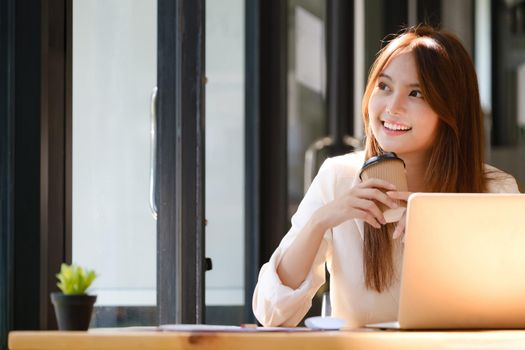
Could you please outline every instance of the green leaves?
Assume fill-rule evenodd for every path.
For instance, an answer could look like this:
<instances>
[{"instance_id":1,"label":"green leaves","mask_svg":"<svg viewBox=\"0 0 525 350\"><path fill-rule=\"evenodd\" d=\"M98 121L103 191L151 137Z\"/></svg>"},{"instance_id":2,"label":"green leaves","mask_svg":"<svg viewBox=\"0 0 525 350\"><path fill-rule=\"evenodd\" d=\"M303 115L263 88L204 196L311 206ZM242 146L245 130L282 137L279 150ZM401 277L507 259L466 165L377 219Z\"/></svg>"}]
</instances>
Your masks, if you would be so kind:
<instances>
[{"instance_id":1,"label":"green leaves","mask_svg":"<svg viewBox=\"0 0 525 350\"><path fill-rule=\"evenodd\" d=\"M56 276L59 281L57 285L63 293L68 295L77 294L85 294L86 289L90 286L93 281L97 276L94 270L86 270L82 267L74 264L70 265L62 263L60 272Z\"/></svg>"}]
</instances>

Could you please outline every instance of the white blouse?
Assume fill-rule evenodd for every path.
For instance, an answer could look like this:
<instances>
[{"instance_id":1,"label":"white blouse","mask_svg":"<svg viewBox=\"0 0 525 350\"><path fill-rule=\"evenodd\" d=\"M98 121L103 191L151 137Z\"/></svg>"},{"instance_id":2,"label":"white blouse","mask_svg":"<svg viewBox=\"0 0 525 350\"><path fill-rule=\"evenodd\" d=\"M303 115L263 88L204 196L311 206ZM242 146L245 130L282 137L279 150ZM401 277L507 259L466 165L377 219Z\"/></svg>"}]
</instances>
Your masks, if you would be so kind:
<instances>
[{"instance_id":1,"label":"white blouse","mask_svg":"<svg viewBox=\"0 0 525 350\"><path fill-rule=\"evenodd\" d=\"M317 209L332 201L340 194L346 191L359 181L359 172L364 162L364 151L326 159L291 220L292 226L268 262L261 269L253 297L253 311L257 319L265 326L296 326L311 307L311 300L325 280L324 262L330 273L330 292L332 316L346 320L349 327L358 327L371 323L387 322L397 319L403 244L398 239L394 245L394 281L389 289L380 293L366 288L364 282L362 259L364 222L357 219L350 220L329 230L325 234L311 269L303 283L296 289L283 285L276 271L277 267L286 251ZM486 170L490 171L494 180L488 183L488 192L519 193L515 178L489 165L485 165Z\"/></svg>"}]
</instances>

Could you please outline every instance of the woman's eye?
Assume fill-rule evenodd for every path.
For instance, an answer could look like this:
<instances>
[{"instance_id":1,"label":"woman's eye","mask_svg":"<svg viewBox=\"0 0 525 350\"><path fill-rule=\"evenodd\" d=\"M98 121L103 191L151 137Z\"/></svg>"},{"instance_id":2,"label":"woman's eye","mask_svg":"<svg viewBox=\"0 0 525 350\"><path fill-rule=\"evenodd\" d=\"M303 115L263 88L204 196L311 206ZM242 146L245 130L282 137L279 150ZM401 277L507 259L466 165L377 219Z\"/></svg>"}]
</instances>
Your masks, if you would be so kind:
<instances>
[{"instance_id":1,"label":"woman's eye","mask_svg":"<svg viewBox=\"0 0 525 350\"><path fill-rule=\"evenodd\" d=\"M387 90L389 89L387 85L388 84L386 84L383 82L378 82L378 85L377 85L380 90Z\"/></svg>"},{"instance_id":2,"label":"woman's eye","mask_svg":"<svg viewBox=\"0 0 525 350\"><path fill-rule=\"evenodd\" d=\"M423 96L421 92L422 91L416 90L412 90L409 95L410 96L412 97L423 98Z\"/></svg>"}]
</instances>

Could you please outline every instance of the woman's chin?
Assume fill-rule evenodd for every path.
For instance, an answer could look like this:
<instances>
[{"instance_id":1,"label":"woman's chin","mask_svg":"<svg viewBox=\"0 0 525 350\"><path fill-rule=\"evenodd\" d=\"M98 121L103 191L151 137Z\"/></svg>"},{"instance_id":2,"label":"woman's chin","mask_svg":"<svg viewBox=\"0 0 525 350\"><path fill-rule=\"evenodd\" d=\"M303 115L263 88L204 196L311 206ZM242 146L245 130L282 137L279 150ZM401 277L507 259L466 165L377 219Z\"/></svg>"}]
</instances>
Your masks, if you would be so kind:
<instances>
[{"instance_id":1,"label":"woman's chin","mask_svg":"<svg viewBox=\"0 0 525 350\"><path fill-rule=\"evenodd\" d=\"M381 148L384 152L393 152L399 155L401 153L403 153L404 149L398 145L387 143L379 143L379 144Z\"/></svg>"}]
</instances>

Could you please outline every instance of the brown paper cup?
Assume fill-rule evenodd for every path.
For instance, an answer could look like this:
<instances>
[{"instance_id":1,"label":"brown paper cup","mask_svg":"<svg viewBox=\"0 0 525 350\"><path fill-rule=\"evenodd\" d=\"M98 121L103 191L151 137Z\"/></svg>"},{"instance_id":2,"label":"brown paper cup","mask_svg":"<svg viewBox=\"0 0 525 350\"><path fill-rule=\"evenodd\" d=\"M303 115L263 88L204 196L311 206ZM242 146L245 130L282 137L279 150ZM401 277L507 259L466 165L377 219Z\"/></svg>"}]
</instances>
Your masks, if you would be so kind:
<instances>
[{"instance_id":1,"label":"brown paper cup","mask_svg":"<svg viewBox=\"0 0 525 350\"><path fill-rule=\"evenodd\" d=\"M389 182L395 185L397 191L408 191L405 167L405 165L402 159L399 158L392 152L371 158L365 162L361 171L360 177L363 181L372 178L378 178ZM381 202L377 203L384 216L387 223L395 222L399 221L406 208L406 201L396 200L396 202L400 207L393 209L385 205Z\"/></svg>"}]
</instances>

